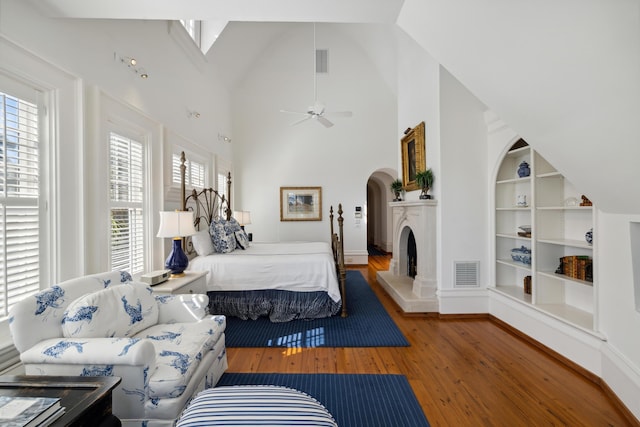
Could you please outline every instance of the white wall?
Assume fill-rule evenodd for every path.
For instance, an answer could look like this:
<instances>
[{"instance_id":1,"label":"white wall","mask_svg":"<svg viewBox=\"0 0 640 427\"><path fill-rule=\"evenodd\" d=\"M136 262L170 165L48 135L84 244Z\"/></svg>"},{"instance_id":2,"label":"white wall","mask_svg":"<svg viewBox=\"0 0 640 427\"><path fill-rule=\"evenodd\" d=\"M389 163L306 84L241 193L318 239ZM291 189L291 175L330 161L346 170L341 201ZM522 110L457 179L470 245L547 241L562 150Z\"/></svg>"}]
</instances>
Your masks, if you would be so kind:
<instances>
[{"instance_id":1,"label":"white wall","mask_svg":"<svg viewBox=\"0 0 640 427\"><path fill-rule=\"evenodd\" d=\"M345 251L348 260L350 254L366 254L366 224L354 224L354 206L366 206L367 179L375 170L383 168L396 169L399 143L396 121L396 98L361 48L342 34L340 25L317 25L317 47L329 49L329 74L317 76L318 99L325 103L327 111L354 111L351 118L331 118L335 125L329 129L312 120L294 126L289 125L305 116L282 114L279 110L305 111L314 102L313 79L313 41L311 24L292 24L289 30L264 50L262 55L253 62L252 67L233 95L233 140L236 192L235 206L251 211L252 223L248 229L256 241L329 240L328 208L342 202L345 218ZM281 186L321 186L323 199L323 222L280 222L279 191Z\"/></svg>"},{"instance_id":2,"label":"white wall","mask_svg":"<svg viewBox=\"0 0 640 427\"><path fill-rule=\"evenodd\" d=\"M484 115L486 107L449 73L441 66L440 71L440 100L441 164L439 176L441 181L439 201L441 211L445 213L441 219L441 265L442 269L440 289L454 289L454 261L471 262L478 261L480 274L479 285L485 289L488 283L489 259L485 235L481 232L486 229L488 222L488 193L486 187L488 169L486 161L487 147L487 131ZM441 312L455 312L486 311L486 306L454 306L460 302L448 303L441 292ZM458 290L459 294L467 290Z\"/></svg>"},{"instance_id":3,"label":"white wall","mask_svg":"<svg viewBox=\"0 0 640 427\"><path fill-rule=\"evenodd\" d=\"M599 212L597 218L597 224L593 239L598 239L597 246L598 267L596 273L599 284L597 295L597 325L607 338L603 359L602 377L634 413L640 420L640 402L638 398L640 391L640 343L637 332L640 328L640 313L636 310L633 285L634 281L631 255L630 223L640 221L640 216L615 214Z\"/></svg>"}]
</instances>

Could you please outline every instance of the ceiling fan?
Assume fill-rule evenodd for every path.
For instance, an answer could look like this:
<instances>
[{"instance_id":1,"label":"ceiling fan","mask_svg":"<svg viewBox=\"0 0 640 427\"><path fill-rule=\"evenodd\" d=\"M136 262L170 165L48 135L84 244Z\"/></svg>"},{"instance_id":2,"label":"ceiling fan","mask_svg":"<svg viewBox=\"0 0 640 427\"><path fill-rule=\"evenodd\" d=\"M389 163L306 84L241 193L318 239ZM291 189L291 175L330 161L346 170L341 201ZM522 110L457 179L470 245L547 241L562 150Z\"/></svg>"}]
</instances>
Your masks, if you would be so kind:
<instances>
[{"instance_id":1,"label":"ceiling fan","mask_svg":"<svg viewBox=\"0 0 640 427\"><path fill-rule=\"evenodd\" d=\"M327 112L323 103L317 100L317 80L316 57L316 27L314 22L313 26L314 64L313 74L314 78L314 104L308 108L305 112L296 111L280 110L280 112L300 115L304 115L305 117L291 124L293 126L309 120L313 119L328 128L334 125L326 116L345 117L350 117L354 114L350 111L332 112Z\"/></svg>"}]
</instances>

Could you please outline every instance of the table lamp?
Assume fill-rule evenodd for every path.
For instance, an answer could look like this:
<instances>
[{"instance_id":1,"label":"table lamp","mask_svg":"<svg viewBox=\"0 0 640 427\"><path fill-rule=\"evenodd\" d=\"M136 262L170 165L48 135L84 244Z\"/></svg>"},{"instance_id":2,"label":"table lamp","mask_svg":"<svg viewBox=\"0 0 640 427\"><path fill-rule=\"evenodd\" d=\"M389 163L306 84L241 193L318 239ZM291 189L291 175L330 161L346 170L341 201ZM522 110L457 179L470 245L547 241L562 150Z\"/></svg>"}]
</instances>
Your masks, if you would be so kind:
<instances>
[{"instance_id":1,"label":"table lamp","mask_svg":"<svg viewBox=\"0 0 640 427\"><path fill-rule=\"evenodd\" d=\"M165 267L171 271L171 278L184 276L184 271L188 265L189 260L182 248L182 238L196 233L193 223L193 213L190 211L160 211L160 226L156 237L169 238L173 239L172 250L165 262Z\"/></svg>"},{"instance_id":2,"label":"table lamp","mask_svg":"<svg viewBox=\"0 0 640 427\"><path fill-rule=\"evenodd\" d=\"M251 224L251 220L250 213L249 211L234 211L233 216L239 224L243 230L245 225Z\"/></svg>"}]
</instances>

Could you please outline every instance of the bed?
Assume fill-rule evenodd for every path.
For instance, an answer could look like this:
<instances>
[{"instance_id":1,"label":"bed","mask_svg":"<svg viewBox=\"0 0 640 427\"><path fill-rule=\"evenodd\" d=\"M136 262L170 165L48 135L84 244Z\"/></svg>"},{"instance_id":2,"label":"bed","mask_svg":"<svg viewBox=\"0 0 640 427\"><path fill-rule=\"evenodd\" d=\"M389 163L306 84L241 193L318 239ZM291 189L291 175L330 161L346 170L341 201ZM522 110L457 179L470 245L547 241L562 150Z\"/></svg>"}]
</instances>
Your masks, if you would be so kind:
<instances>
[{"instance_id":1,"label":"bed","mask_svg":"<svg viewBox=\"0 0 640 427\"><path fill-rule=\"evenodd\" d=\"M216 231L227 230L230 223L235 222L231 217L231 200L211 188L191 191L187 196L185 185L185 155L181 153L181 179L182 209L194 211L194 223L198 234L186 239L186 250L191 259L188 269L208 272L206 281L210 312L247 319L255 319L266 316L273 322L284 322L296 319L310 319L334 316L340 313L344 318L347 314L345 294L346 288L346 271L344 263L342 206L338 204L337 217L338 231L334 231L334 215L333 206L329 209L330 225L329 242L305 242L247 243L242 236L245 232L233 231L239 248L226 253L212 252L210 247L203 247L209 239L218 244ZM231 194L231 174L227 175L226 194Z\"/></svg>"}]
</instances>

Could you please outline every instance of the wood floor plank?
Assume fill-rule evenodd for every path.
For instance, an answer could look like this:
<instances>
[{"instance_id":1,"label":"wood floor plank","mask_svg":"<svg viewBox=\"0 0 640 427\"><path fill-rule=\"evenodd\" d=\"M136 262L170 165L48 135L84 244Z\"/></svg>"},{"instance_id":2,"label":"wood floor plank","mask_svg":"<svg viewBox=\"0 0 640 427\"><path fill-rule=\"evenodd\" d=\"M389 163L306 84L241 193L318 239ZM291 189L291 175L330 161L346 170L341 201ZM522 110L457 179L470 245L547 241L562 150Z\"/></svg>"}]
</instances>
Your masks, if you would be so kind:
<instances>
[{"instance_id":1,"label":"wood floor plank","mask_svg":"<svg viewBox=\"0 0 640 427\"><path fill-rule=\"evenodd\" d=\"M349 268L361 272L409 342L410 347L366 348L256 349L250 348L228 348L229 372L347 373L364 374L401 374L406 376L431 426L640 426L640 423L628 419L607 396L600 386L488 318L456 319L442 319L437 316L405 315L376 281L376 272L388 270L389 256L369 257L369 265Z\"/></svg>"}]
</instances>

